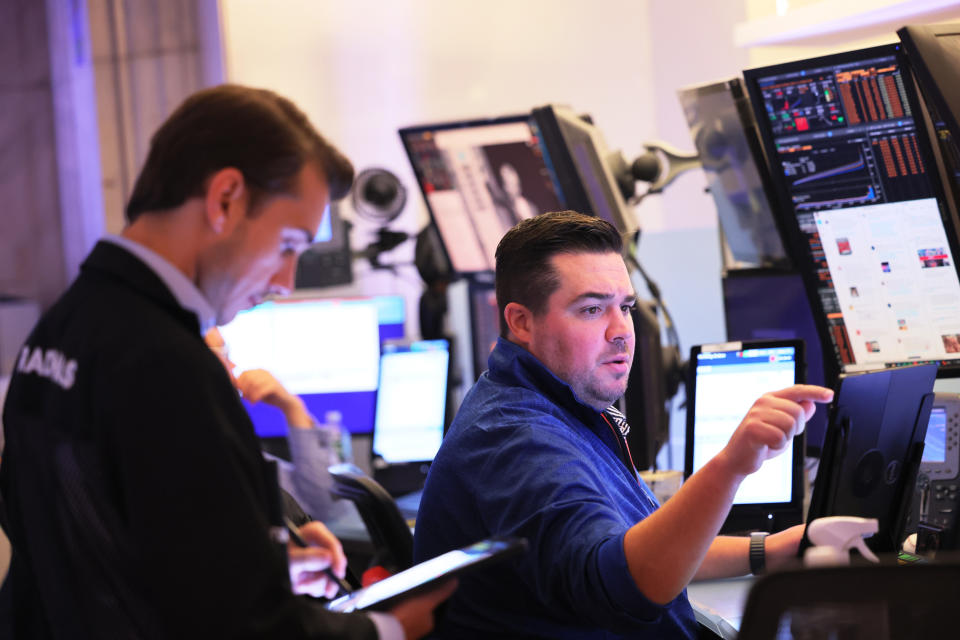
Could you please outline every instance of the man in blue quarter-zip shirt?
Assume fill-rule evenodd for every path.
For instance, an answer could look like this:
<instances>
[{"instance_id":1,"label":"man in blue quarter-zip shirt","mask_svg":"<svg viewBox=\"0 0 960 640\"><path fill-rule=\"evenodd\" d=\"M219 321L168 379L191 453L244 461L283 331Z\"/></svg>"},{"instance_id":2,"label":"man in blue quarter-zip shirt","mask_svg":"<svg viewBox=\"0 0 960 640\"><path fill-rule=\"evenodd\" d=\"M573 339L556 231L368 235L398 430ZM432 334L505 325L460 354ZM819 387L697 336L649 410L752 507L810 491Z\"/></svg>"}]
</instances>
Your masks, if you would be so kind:
<instances>
[{"instance_id":1,"label":"man in blue quarter-zip shirt","mask_svg":"<svg viewBox=\"0 0 960 640\"><path fill-rule=\"evenodd\" d=\"M464 577L437 628L443 638L696 638L699 630L684 590L691 579L748 574L751 568L749 539L717 536L740 482L769 458L778 455L814 412L814 403L830 401L832 390L803 384L767 394L757 400L724 449L688 480L662 509L634 470L618 423L623 417L609 407L624 393L635 347L630 310L637 300L621 254L621 236L602 219L568 211L546 214L521 222L503 237L496 252L496 289L502 334L489 359L489 368L466 396L431 468L417 520L414 554L418 562L489 535L521 536L529 540L529 551L522 559ZM768 537L764 544L766 566L782 564L797 553L801 526Z\"/></svg>"}]
</instances>

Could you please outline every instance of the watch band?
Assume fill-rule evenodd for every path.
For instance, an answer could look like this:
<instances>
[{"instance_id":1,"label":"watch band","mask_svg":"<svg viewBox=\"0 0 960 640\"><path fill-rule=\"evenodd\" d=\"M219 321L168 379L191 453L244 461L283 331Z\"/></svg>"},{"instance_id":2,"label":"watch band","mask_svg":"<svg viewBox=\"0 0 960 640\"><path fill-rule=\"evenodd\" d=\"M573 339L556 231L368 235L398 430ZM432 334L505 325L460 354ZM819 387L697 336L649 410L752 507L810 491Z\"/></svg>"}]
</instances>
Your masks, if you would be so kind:
<instances>
[{"instance_id":1,"label":"watch band","mask_svg":"<svg viewBox=\"0 0 960 640\"><path fill-rule=\"evenodd\" d=\"M765 539L768 534L767 532L754 532L750 534L749 557L749 562L750 570L753 575L758 575L764 571L765 567Z\"/></svg>"}]
</instances>

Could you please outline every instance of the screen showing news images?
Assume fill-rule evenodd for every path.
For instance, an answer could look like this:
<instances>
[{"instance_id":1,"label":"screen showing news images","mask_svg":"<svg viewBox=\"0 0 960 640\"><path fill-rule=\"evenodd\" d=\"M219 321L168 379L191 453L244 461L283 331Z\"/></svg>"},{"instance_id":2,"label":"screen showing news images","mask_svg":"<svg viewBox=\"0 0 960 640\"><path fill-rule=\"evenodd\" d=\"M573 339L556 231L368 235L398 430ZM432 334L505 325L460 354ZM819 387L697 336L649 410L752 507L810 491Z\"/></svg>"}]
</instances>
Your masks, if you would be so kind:
<instances>
[{"instance_id":1,"label":"screen showing news images","mask_svg":"<svg viewBox=\"0 0 960 640\"><path fill-rule=\"evenodd\" d=\"M695 364L695 388L693 461L692 472L696 471L722 450L755 401L765 393L790 386L796 382L796 347L772 347L698 353ZM764 462L759 471L748 476L741 484L735 496L734 504L790 503L792 499L793 465L793 440L783 453Z\"/></svg>"},{"instance_id":2,"label":"screen showing news images","mask_svg":"<svg viewBox=\"0 0 960 640\"><path fill-rule=\"evenodd\" d=\"M389 464L432 461L439 449L444 433L449 366L449 353L447 340L416 341L408 346L385 344L380 361L380 372L372 450Z\"/></svg>"},{"instance_id":3,"label":"screen showing news images","mask_svg":"<svg viewBox=\"0 0 960 640\"><path fill-rule=\"evenodd\" d=\"M494 270L494 250L504 233L518 222L541 213L562 209L562 194L554 179L535 124L528 115L493 120L462 122L404 128L399 131L431 215L436 224L454 270L460 273L473 273Z\"/></svg>"},{"instance_id":4,"label":"screen showing news images","mask_svg":"<svg viewBox=\"0 0 960 640\"><path fill-rule=\"evenodd\" d=\"M838 371L845 372L922 362L957 364L960 357L960 281L947 233L951 233L935 168L929 165L930 149L924 129L915 121L916 98L911 77L901 65L898 44L743 72L773 176L799 260L816 286L815 302L832 342Z\"/></svg>"},{"instance_id":5,"label":"screen showing news images","mask_svg":"<svg viewBox=\"0 0 960 640\"><path fill-rule=\"evenodd\" d=\"M312 415L322 421L328 411L339 411L344 428L353 433L372 432L379 372L380 345L383 341L404 337L405 302L401 296L378 296L367 298L327 298L298 295L269 301L241 313L221 330L237 375L248 369L265 369L291 392L300 395ZM287 426L284 417L279 410L263 402L253 404L243 400L259 437L269 438L286 436Z\"/></svg>"}]
</instances>

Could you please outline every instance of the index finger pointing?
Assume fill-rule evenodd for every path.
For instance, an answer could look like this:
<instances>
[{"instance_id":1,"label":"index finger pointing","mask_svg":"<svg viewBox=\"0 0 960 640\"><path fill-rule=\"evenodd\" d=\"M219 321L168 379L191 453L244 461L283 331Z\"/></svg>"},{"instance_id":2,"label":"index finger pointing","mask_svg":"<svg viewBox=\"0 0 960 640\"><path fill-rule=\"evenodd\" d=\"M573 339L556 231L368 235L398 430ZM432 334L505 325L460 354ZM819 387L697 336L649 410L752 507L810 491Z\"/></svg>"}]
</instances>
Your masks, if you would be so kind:
<instances>
[{"instance_id":1,"label":"index finger pointing","mask_svg":"<svg viewBox=\"0 0 960 640\"><path fill-rule=\"evenodd\" d=\"M833 390L828 388L815 385L801 384L797 384L778 391L772 392L773 396L793 401L799 403L803 401L810 401L818 403L827 403L832 401L834 396Z\"/></svg>"}]
</instances>

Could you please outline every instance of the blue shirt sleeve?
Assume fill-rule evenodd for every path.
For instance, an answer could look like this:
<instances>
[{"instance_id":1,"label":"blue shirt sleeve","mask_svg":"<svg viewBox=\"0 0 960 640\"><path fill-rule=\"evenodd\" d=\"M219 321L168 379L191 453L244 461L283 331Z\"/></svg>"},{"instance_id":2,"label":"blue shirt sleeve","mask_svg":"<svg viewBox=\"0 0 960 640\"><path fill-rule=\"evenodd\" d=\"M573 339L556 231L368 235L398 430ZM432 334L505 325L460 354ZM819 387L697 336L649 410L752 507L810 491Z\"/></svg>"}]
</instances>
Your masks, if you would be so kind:
<instances>
[{"instance_id":1,"label":"blue shirt sleeve","mask_svg":"<svg viewBox=\"0 0 960 640\"><path fill-rule=\"evenodd\" d=\"M537 412L536 423L505 425L473 431L484 440L484 446L467 446L460 450L471 458L466 464L478 465L476 504L486 527L497 534L527 537L531 550L522 560L517 572L540 602L563 608L581 619L612 630L633 631L647 624L657 624L665 607L649 601L638 589L628 569L623 544L625 531L655 508L635 481L610 463L621 464L611 453L600 450L582 434L573 432L570 426Z\"/></svg>"}]
</instances>

